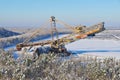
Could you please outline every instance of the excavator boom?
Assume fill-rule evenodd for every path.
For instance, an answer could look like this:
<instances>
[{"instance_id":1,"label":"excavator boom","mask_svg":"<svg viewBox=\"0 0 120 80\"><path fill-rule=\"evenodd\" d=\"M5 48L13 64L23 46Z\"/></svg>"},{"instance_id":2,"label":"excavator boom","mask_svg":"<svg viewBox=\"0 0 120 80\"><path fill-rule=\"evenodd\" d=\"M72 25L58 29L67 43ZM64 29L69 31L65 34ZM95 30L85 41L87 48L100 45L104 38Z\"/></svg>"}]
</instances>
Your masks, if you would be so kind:
<instances>
[{"instance_id":1,"label":"excavator boom","mask_svg":"<svg viewBox=\"0 0 120 80\"><path fill-rule=\"evenodd\" d=\"M80 26L75 27L73 31L77 31L72 34L68 34L70 35L64 37L57 40L49 40L40 42L32 43L21 43L16 45L16 49L19 51L24 47L34 46L41 45L48 45L49 44L54 45L52 43L56 42L60 44L64 43L64 44L73 42L79 39L81 39L85 38L89 35L98 33L106 29L104 27L104 22L97 24L90 27ZM70 26L71 30L72 29L74 28ZM65 23L63 24L68 26L67 27L69 26L66 24ZM61 23L63 23L62 21Z\"/></svg>"}]
</instances>

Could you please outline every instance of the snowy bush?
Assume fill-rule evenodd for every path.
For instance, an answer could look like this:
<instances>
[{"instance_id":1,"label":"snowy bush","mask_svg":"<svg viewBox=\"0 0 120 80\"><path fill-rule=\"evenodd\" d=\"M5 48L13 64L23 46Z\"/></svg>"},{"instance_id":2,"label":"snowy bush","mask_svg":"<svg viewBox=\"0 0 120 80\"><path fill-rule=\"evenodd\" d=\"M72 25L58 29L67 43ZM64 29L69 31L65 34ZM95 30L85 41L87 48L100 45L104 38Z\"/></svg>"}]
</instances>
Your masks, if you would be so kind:
<instances>
[{"instance_id":1,"label":"snowy bush","mask_svg":"<svg viewBox=\"0 0 120 80\"><path fill-rule=\"evenodd\" d=\"M7 53L2 50L0 50L0 79L3 80L119 80L120 78L120 61L115 59L116 58L110 58L100 59L97 57L95 57L83 56L76 60L72 58L68 59L66 59L63 57L59 57L56 55L52 53L48 54L41 54L38 59L35 60L31 58L27 57L25 57L21 59L20 58L16 59L13 58L12 51Z\"/></svg>"}]
</instances>

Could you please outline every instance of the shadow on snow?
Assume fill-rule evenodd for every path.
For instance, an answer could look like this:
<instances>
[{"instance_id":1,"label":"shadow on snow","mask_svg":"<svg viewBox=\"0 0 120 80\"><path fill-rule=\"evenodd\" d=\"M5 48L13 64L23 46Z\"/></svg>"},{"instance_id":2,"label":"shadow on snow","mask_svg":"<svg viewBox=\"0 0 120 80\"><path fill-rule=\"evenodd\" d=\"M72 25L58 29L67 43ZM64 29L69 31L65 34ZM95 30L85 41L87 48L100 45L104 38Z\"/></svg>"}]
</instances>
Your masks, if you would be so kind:
<instances>
[{"instance_id":1,"label":"shadow on snow","mask_svg":"<svg viewBox=\"0 0 120 80\"><path fill-rule=\"evenodd\" d=\"M76 50L71 50L69 51L73 54L82 54L86 53L99 52L120 52L120 50L80 50L74 51Z\"/></svg>"}]
</instances>

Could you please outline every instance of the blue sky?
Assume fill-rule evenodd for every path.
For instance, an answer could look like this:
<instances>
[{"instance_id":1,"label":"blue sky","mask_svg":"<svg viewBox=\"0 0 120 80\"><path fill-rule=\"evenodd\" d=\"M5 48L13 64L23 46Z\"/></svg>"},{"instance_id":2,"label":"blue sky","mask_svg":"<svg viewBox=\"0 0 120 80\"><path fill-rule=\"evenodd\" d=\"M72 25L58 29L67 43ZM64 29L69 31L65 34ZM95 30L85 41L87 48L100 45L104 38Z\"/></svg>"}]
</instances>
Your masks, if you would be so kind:
<instances>
[{"instance_id":1,"label":"blue sky","mask_svg":"<svg viewBox=\"0 0 120 80\"><path fill-rule=\"evenodd\" d=\"M106 23L106 27L112 26L115 27L120 27L120 0L0 0L0 26L4 26L13 27L11 26L18 27L30 27L28 26L36 27L40 26L40 25L48 20L52 15L56 17L56 18L65 22L72 25L77 25L79 24L88 25L88 26L96 23L104 21Z\"/></svg>"}]
</instances>

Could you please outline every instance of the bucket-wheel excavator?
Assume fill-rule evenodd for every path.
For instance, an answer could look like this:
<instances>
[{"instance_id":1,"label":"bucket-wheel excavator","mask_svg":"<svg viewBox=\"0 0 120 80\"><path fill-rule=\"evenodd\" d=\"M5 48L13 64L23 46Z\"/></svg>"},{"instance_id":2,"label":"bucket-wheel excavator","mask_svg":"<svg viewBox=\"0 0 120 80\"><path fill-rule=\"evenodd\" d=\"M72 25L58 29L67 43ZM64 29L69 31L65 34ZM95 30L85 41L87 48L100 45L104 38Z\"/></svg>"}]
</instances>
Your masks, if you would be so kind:
<instances>
[{"instance_id":1,"label":"bucket-wheel excavator","mask_svg":"<svg viewBox=\"0 0 120 80\"><path fill-rule=\"evenodd\" d=\"M32 43L28 43L35 35L36 34L40 31L39 30L34 33L32 34L34 35L29 36L31 37L27 39L22 43L16 45L16 48L19 52L22 48L27 47L41 46L41 47L45 45L50 45L48 51L49 52L60 53L64 55L70 55L70 54L65 47L65 44L67 44L75 41L81 39L85 38L90 35L92 35L92 36L96 34L97 33L101 32L101 31L105 30L104 26L104 22L102 22L98 24L88 27L84 26L80 26L82 25L74 27L67 24L62 21L55 19L55 17L53 16L51 16L50 21L49 21L51 25L51 34L52 40L48 40L39 42ZM72 33L64 37L60 38L59 39L59 34L57 29L56 27L56 23L59 23L63 25L67 28L71 29L72 31ZM39 47L33 52L36 53L39 55L39 54L41 51L40 47ZM56 37L56 39L54 38ZM56 33L56 36L55 35Z\"/></svg>"}]
</instances>

